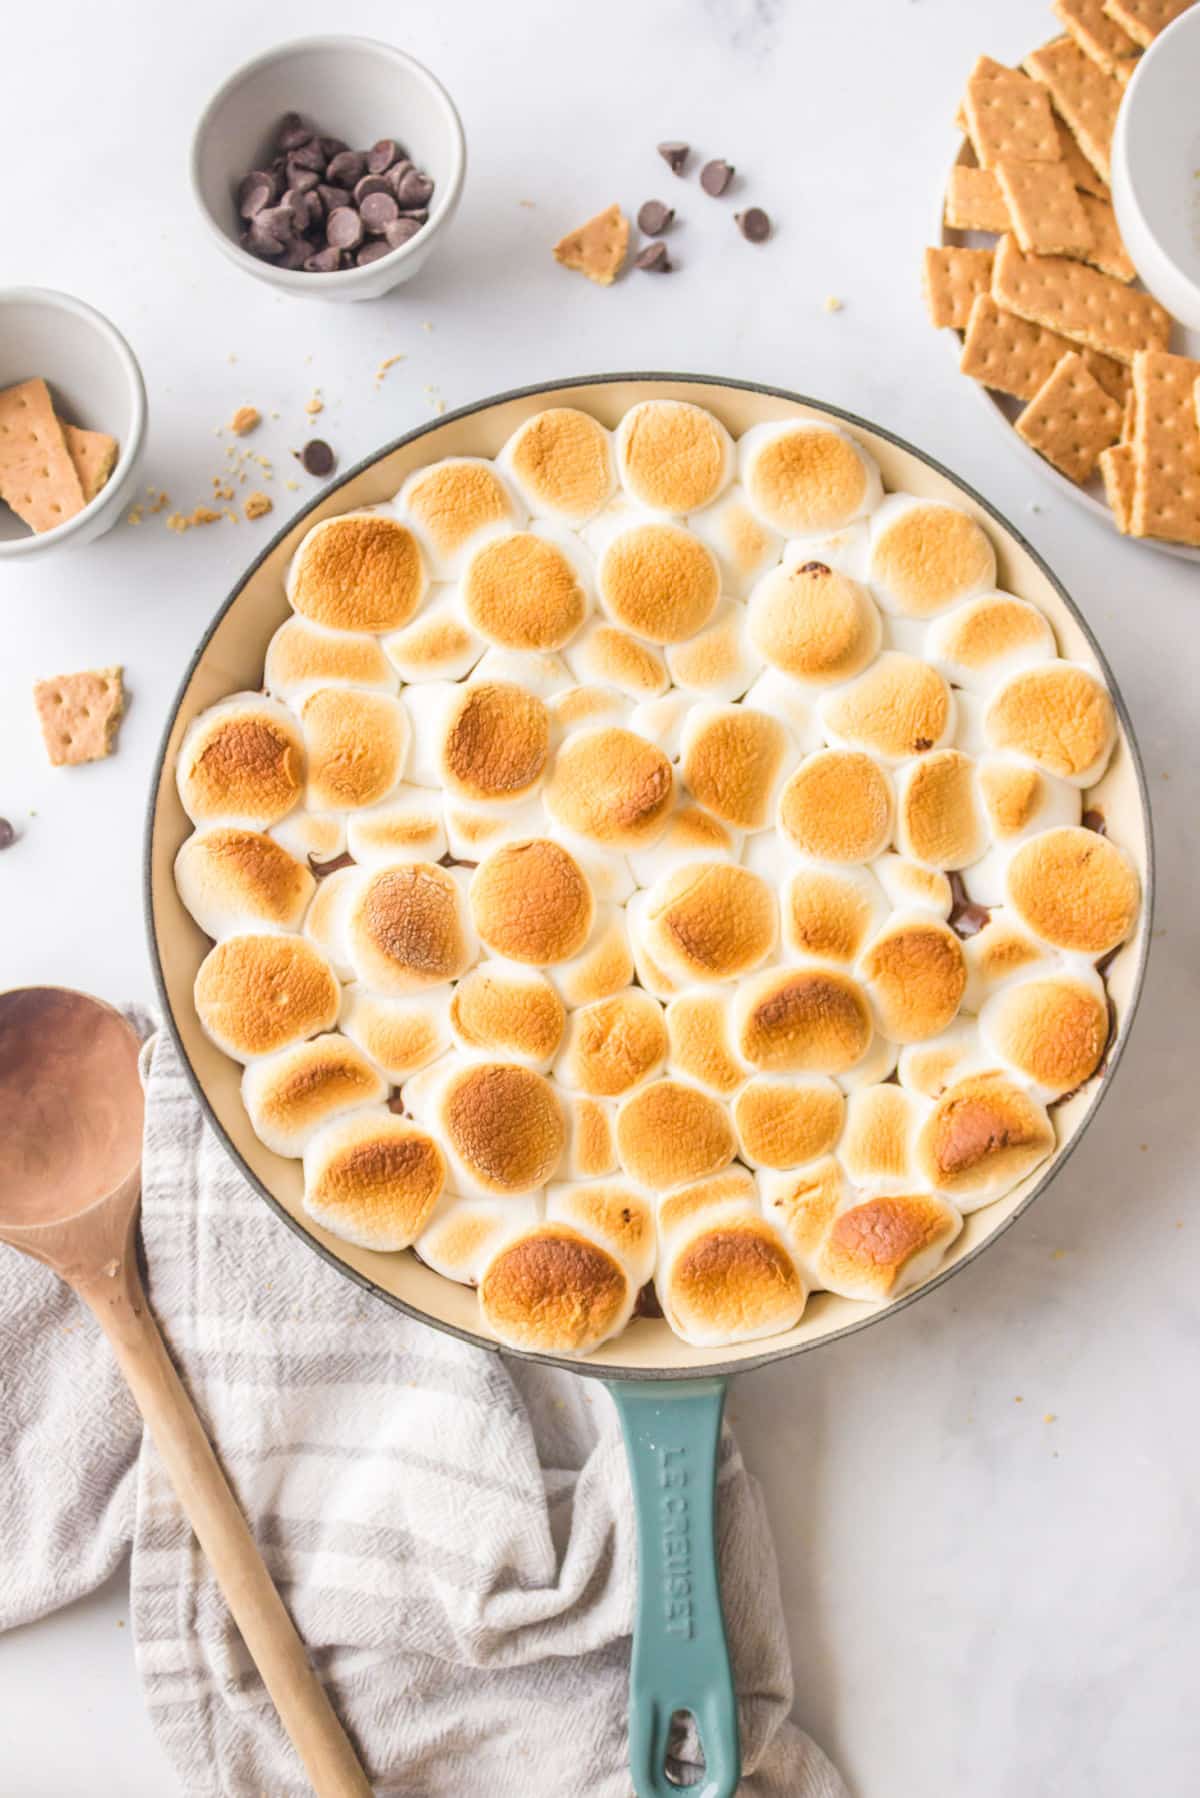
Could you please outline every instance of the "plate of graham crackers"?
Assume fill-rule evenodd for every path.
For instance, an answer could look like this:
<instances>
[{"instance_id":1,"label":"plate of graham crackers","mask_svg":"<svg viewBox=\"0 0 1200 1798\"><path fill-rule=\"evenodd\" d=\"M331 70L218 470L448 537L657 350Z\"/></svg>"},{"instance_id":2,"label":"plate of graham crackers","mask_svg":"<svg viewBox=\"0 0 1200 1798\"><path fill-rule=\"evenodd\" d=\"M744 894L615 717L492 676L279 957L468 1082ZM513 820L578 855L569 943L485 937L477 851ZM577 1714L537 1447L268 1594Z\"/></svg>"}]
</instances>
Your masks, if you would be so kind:
<instances>
[{"instance_id":1,"label":"plate of graham crackers","mask_svg":"<svg viewBox=\"0 0 1200 1798\"><path fill-rule=\"evenodd\" d=\"M1009 438L1055 485L1121 531L1170 554L1200 561L1200 335L1188 331L1143 287L1118 231L1109 185L1111 143L1121 101L1143 50L1192 0L1054 0L1053 11L1064 32L1027 55L1020 70L981 55L971 71L954 121L964 135L945 187L937 244L925 250L924 291L932 323L953 331L957 361Z\"/></svg>"}]
</instances>

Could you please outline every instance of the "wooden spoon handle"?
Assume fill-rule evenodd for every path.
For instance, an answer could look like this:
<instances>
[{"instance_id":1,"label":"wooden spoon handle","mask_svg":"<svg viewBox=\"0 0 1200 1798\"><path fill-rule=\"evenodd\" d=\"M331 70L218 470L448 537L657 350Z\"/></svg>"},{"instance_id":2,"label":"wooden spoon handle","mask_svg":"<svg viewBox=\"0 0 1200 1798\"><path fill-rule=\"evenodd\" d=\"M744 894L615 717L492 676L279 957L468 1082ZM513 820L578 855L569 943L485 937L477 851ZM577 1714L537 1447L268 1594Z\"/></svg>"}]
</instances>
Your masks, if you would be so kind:
<instances>
[{"instance_id":1,"label":"wooden spoon handle","mask_svg":"<svg viewBox=\"0 0 1200 1798\"><path fill-rule=\"evenodd\" d=\"M131 1242L129 1252L98 1276L73 1282L106 1333L176 1493L213 1570L241 1634L319 1798L371 1798L371 1786L319 1680L314 1673L299 1635L276 1589L189 1398L170 1359L144 1295Z\"/></svg>"}]
</instances>

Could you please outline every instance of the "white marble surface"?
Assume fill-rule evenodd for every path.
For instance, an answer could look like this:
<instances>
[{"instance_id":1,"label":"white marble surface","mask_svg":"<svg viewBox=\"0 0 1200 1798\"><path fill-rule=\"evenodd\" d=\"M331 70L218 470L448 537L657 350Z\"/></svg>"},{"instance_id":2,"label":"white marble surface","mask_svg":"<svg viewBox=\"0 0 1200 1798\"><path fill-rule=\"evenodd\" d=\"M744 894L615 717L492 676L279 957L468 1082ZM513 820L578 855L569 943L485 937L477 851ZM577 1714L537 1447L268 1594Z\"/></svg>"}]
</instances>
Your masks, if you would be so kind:
<instances>
[{"instance_id":1,"label":"white marble surface","mask_svg":"<svg viewBox=\"0 0 1200 1798\"><path fill-rule=\"evenodd\" d=\"M276 524L303 495L282 489L314 385L327 400L319 426L347 463L431 413L525 381L634 366L725 373L788 385L871 415L953 465L1009 514L1048 557L1101 634L1139 729L1155 801L1161 893L1148 988L1132 1046L1102 1115L1050 1194L984 1258L915 1308L840 1347L739 1380L730 1410L771 1507L793 1644L798 1715L839 1761L859 1798L1181 1793L1195 1788L1200 1755L1195 1494L1200 1468L1192 1395L1198 1345L1194 1189L1200 940L1195 913L1200 571L1120 540L1056 496L996 436L923 316L917 269L954 139L948 121L963 74L980 49L1011 61L1055 29L1041 0L865 0L828 8L793 0L615 0L587 12L546 1L360 0L336 24L401 40L442 75L461 105L473 160L454 232L415 287L363 308L284 301L223 263L193 217L184 172L190 122L230 64L279 36L329 27L329 8L298 0L278 14L213 0L186 26L178 8L65 0L55 8L12 9L4 27L6 180L25 195L0 238L0 279L67 287L107 310L134 342L151 391L148 479L188 507L205 498L223 453L214 431L245 400L282 414L255 442L276 460ZM227 524L175 538L157 517L78 554L0 570L0 808L24 833L0 864L0 985L44 978L149 999L139 888L143 803L164 712L196 637L271 525ZM86 1789L142 1798L176 1789L140 1707L120 1576L96 1599L0 1640L0 1792L40 1798ZM677 204L679 273L598 290L555 269L547 249L560 232L616 197L632 209L652 194ZM115 761L75 774L46 768L27 692L36 676L120 660L134 698ZM739 165L737 194L717 203L669 176L652 145L676 134ZM743 244L729 214L750 197L771 209L779 231L766 248ZM373 370L393 353L406 355L376 392Z\"/></svg>"}]
</instances>

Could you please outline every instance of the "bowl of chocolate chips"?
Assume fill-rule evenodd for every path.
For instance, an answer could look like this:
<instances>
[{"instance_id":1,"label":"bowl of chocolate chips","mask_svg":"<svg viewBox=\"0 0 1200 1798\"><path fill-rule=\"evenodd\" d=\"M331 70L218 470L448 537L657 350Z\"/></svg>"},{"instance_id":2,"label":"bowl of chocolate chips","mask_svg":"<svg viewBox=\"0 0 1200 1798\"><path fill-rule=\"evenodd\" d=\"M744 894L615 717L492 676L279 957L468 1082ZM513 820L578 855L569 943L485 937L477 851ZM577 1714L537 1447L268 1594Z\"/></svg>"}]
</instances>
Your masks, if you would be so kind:
<instances>
[{"instance_id":1,"label":"bowl of chocolate chips","mask_svg":"<svg viewBox=\"0 0 1200 1798\"><path fill-rule=\"evenodd\" d=\"M209 102L195 130L191 161L192 187L203 217L222 251L243 270L282 290L321 299L355 300L377 297L415 275L456 210L465 174L466 152L461 120L446 90L424 66L391 45L358 37L330 36L301 39L262 54L235 71Z\"/></svg>"}]
</instances>

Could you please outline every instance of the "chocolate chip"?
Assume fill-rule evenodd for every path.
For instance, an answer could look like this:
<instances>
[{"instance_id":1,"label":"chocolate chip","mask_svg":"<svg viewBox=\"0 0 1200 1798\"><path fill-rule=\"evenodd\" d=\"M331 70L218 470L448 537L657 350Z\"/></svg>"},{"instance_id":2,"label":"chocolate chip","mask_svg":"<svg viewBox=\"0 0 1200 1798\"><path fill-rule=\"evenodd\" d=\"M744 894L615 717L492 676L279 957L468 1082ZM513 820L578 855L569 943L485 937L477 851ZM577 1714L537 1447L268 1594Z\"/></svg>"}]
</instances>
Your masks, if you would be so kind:
<instances>
[{"instance_id":1,"label":"chocolate chip","mask_svg":"<svg viewBox=\"0 0 1200 1798\"><path fill-rule=\"evenodd\" d=\"M402 155L400 148L394 140L385 138L376 142L366 154L366 166L369 173L383 175Z\"/></svg>"},{"instance_id":2,"label":"chocolate chip","mask_svg":"<svg viewBox=\"0 0 1200 1798\"><path fill-rule=\"evenodd\" d=\"M370 193L390 193L392 190L387 180L382 176L368 174L362 177L355 185L353 191L354 201L358 206Z\"/></svg>"},{"instance_id":3,"label":"chocolate chip","mask_svg":"<svg viewBox=\"0 0 1200 1798\"><path fill-rule=\"evenodd\" d=\"M719 197L726 191L735 173L734 167L720 159L714 159L703 166L700 173L700 183L704 191L712 197Z\"/></svg>"},{"instance_id":4,"label":"chocolate chip","mask_svg":"<svg viewBox=\"0 0 1200 1798\"><path fill-rule=\"evenodd\" d=\"M301 148L312 140L314 134L303 122L299 114L290 111L282 118L276 134L276 141L280 149L286 152Z\"/></svg>"},{"instance_id":5,"label":"chocolate chip","mask_svg":"<svg viewBox=\"0 0 1200 1798\"><path fill-rule=\"evenodd\" d=\"M326 234L328 245L339 249L353 249L361 243L363 236L363 225L360 217L353 207L338 207L330 213L326 222Z\"/></svg>"},{"instance_id":6,"label":"chocolate chip","mask_svg":"<svg viewBox=\"0 0 1200 1798\"><path fill-rule=\"evenodd\" d=\"M315 876L320 879L355 864L353 856L347 852L342 853L326 862L317 861L311 853L307 857L310 869Z\"/></svg>"},{"instance_id":7,"label":"chocolate chip","mask_svg":"<svg viewBox=\"0 0 1200 1798\"><path fill-rule=\"evenodd\" d=\"M771 223L768 215L762 208L753 207L735 215L736 222L743 236L749 241L755 243L765 242L771 233Z\"/></svg>"},{"instance_id":8,"label":"chocolate chip","mask_svg":"<svg viewBox=\"0 0 1200 1798\"><path fill-rule=\"evenodd\" d=\"M293 165L299 168L310 170L323 178L326 167L326 159L319 143L315 140L306 143L299 148L289 151L288 156L289 168Z\"/></svg>"},{"instance_id":9,"label":"chocolate chip","mask_svg":"<svg viewBox=\"0 0 1200 1798\"><path fill-rule=\"evenodd\" d=\"M303 192L314 191L319 184L319 178L316 173L296 163L293 159L289 159L287 166L287 186L289 190Z\"/></svg>"},{"instance_id":10,"label":"chocolate chip","mask_svg":"<svg viewBox=\"0 0 1200 1798\"><path fill-rule=\"evenodd\" d=\"M272 204L279 192L277 180L271 172L259 170L250 172L240 183L238 193L238 210L241 217L247 220L253 219L263 208Z\"/></svg>"},{"instance_id":11,"label":"chocolate chip","mask_svg":"<svg viewBox=\"0 0 1200 1798\"><path fill-rule=\"evenodd\" d=\"M294 233L295 227L291 206L280 204L260 211L252 222L252 233L257 232L267 234L281 242L286 242Z\"/></svg>"},{"instance_id":12,"label":"chocolate chip","mask_svg":"<svg viewBox=\"0 0 1200 1798\"><path fill-rule=\"evenodd\" d=\"M389 248L398 248L417 234L425 220L425 214L401 216L385 227L384 238Z\"/></svg>"},{"instance_id":13,"label":"chocolate chip","mask_svg":"<svg viewBox=\"0 0 1200 1798\"><path fill-rule=\"evenodd\" d=\"M390 253L391 247L384 239L375 239L358 250L355 258L357 266L365 266L378 260Z\"/></svg>"},{"instance_id":14,"label":"chocolate chip","mask_svg":"<svg viewBox=\"0 0 1200 1798\"><path fill-rule=\"evenodd\" d=\"M652 272L670 272L673 266L670 260L665 244L660 241L646 246L635 258L635 267Z\"/></svg>"},{"instance_id":15,"label":"chocolate chip","mask_svg":"<svg viewBox=\"0 0 1200 1798\"><path fill-rule=\"evenodd\" d=\"M310 216L309 199L307 192L296 189L289 189L282 197L279 210L289 212L292 220L292 230L301 235L308 230L311 223L317 221Z\"/></svg>"},{"instance_id":16,"label":"chocolate chip","mask_svg":"<svg viewBox=\"0 0 1200 1798\"><path fill-rule=\"evenodd\" d=\"M327 181L350 190L366 172L367 158L362 152L351 150L343 150L329 158L325 172Z\"/></svg>"},{"instance_id":17,"label":"chocolate chip","mask_svg":"<svg viewBox=\"0 0 1200 1798\"><path fill-rule=\"evenodd\" d=\"M349 189L339 186L321 183L316 190L327 214L339 207L351 206L353 202L352 195Z\"/></svg>"},{"instance_id":18,"label":"chocolate chip","mask_svg":"<svg viewBox=\"0 0 1200 1798\"><path fill-rule=\"evenodd\" d=\"M1082 813L1081 821L1082 827L1102 836L1107 834L1105 814L1100 809L1090 808Z\"/></svg>"},{"instance_id":19,"label":"chocolate chip","mask_svg":"<svg viewBox=\"0 0 1200 1798\"><path fill-rule=\"evenodd\" d=\"M419 226L427 222L429 214L427 209L424 208L401 210L400 218L414 220Z\"/></svg>"},{"instance_id":20,"label":"chocolate chip","mask_svg":"<svg viewBox=\"0 0 1200 1798\"><path fill-rule=\"evenodd\" d=\"M408 159L404 158L396 162L386 173L386 179L392 192L396 193L398 185L414 166Z\"/></svg>"},{"instance_id":21,"label":"chocolate chip","mask_svg":"<svg viewBox=\"0 0 1200 1798\"><path fill-rule=\"evenodd\" d=\"M0 852L12 846L17 837L17 833L11 822L6 818L0 817Z\"/></svg>"},{"instance_id":22,"label":"chocolate chip","mask_svg":"<svg viewBox=\"0 0 1200 1798\"><path fill-rule=\"evenodd\" d=\"M829 565L819 561L810 561L800 566L799 572L803 574L818 574L822 576L828 576L831 572Z\"/></svg>"},{"instance_id":23,"label":"chocolate chip","mask_svg":"<svg viewBox=\"0 0 1200 1798\"><path fill-rule=\"evenodd\" d=\"M952 904L948 922L957 935L964 940L979 933L990 921L991 914L989 909L972 901L969 897L960 873L953 871L947 876L952 896Z\"/></svg>"},{"instance_id":24,"label":"chocolate chip","mask_svg":"<svg viewBox=\"0 0 1200 1798\"><path fill-rule=\"evenodd\" d=\"M674 210L657 200L649 200L642 205L637 215L638 228L646 235L657 236L664 232L674 220Z\"/></svg>"},{"instance_id":25,"label":"chocolate chip","mask_svg":"<svg viewBox=\"0 0 1200 1798\"><path fill-rule=\"evenodd\" d=\"M394 190L396 199L402 208L419 208L427 205L434 191L434 183L427 175L411 166L397 182Z\"/></svg>"},{"instance_id":26,"label":"chocolate chip","mask_svg":"<svg viewBox=\"0 0 1200 1798\"><path fill-rule=\"evenodd\" d=\"M327 162L336 156L347 152L349 148L345 141L336 137L322 135L319 140L322 150Z\"/></svg>"},{"instance_id":27,"label":"chocolate chip","mask_svg":"<svg viewBox=\"0 0 1200 1798\"><path fill-rule=\"evenodd\" d=\"M328 246L307 257L303 267L308 272L336 272L341 266L341 251L335 247Z\"/></svg>"},{"instance_id":28,"label":"chocolate chip","mask_svg":"<svg viewBox=\"0 0 1200 1798\"><path fill-rule=\"evenodd\" d=\"M690 154L690 145L681 141L669 140L657 144L658 153L666 162L672 173L678 176L682 175Z\"/></svg>"},{"instance_id":29,"label":"chocolate chip","mask_svg":"<svg viewBox=\"0 0 1200 1798\"><path fill-rule=\"evenodd\" d=\"M282 256L285 245L285 241L262 226L257 217L243 239L244 248L260 259L275 260Z\"/></svg>"},{"instance_id":30,"label":"chocolate chip","mask_svg":"<svg viewBox=\"0 0 1200 1798\"><path fill-rule=\"evenodd\" d=\"M330 445L322 439L312 439L304 447L300 454L301 463L307 472L315 477L322 478L332 472L336 459Z\"/></svg>"},{"instance_id":31,"label":"chocolate chip","mask_svg":"<svg viewBox=\"0 0 1200 1798\"><path fill-rule=\"evenodd\" d=\"M297 238L286 244L276 265L286 269L299 270L305 267L310 255L310 245L302 239Z\"/></svg>"},{"instance_id":32,"label":"chocolate chip","mask_svg":"<svg viewBox=\"0 0 1200 1798\"><path fill-rule=\"evenodd\" d=\"M391 193L369 193L364 199L360 208L362 221L368 232L376 236L383 235L388 225L395 222L399 215L399 209L395 198Z\"/></svg>"}]
</instances>

